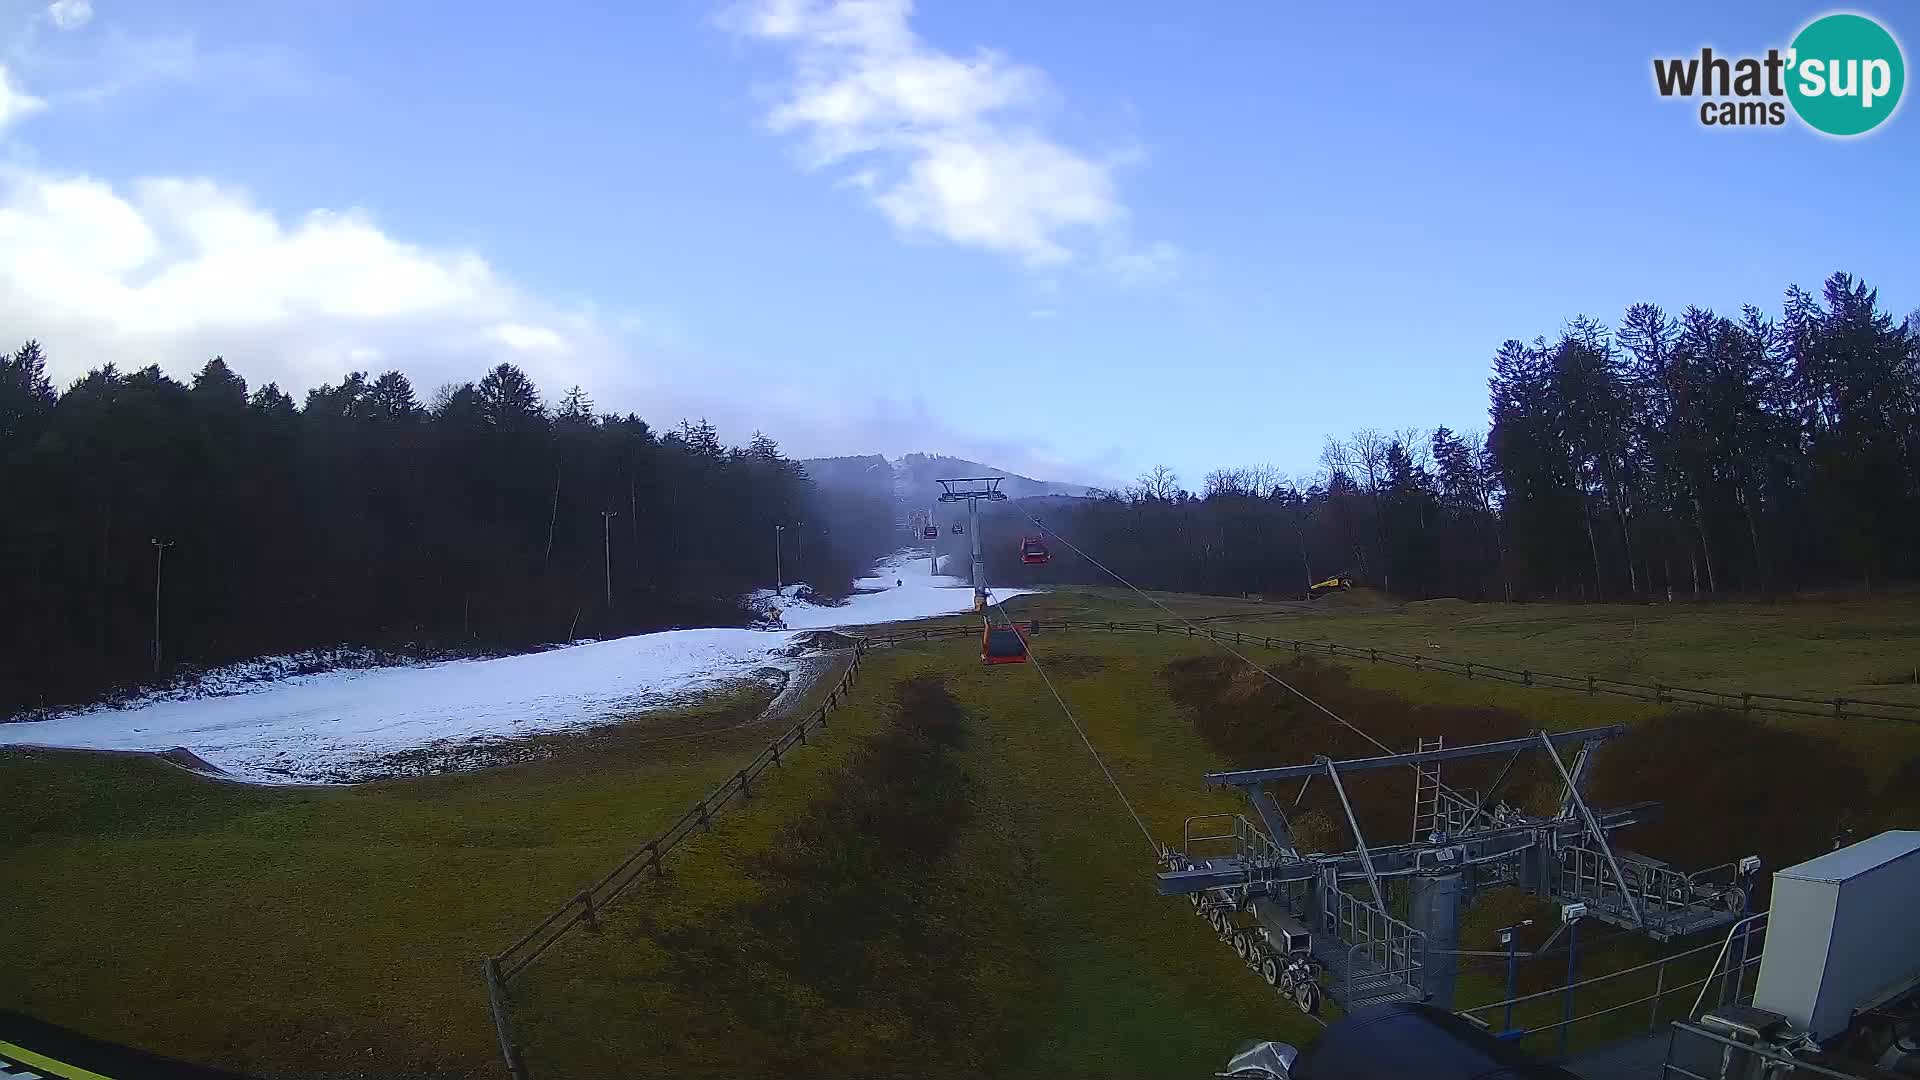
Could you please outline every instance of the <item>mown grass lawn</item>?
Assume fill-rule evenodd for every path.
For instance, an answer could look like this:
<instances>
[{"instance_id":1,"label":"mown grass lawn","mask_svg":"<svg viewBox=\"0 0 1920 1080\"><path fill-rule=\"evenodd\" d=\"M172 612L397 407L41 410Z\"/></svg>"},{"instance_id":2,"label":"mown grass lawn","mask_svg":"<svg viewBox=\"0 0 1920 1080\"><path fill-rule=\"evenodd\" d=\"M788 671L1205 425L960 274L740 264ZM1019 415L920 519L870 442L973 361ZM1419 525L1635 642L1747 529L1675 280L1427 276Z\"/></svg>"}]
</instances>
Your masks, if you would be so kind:
<instances>
[{"instance_id":1,"label":"mown grass lawn","mask_svg":"<svg viewBox=\"0 0 1920 1080\"><path fill-rule=\"evenodd\" d=\"M480 772L334 788L270 789L207 780L151 759L42 751L0 751L0 788L8 811L0 825L0 910L5 911L0 1006L166 1054L276 1076L493 1075L498 1064L477 965L759 751L772 729L744 728L702 738L652 742L640 725L580 734L573 749L547 761ZM758 687L678 711L673 721L727 727L759 712L769 692Z\"/></svg>"}]
</instances>

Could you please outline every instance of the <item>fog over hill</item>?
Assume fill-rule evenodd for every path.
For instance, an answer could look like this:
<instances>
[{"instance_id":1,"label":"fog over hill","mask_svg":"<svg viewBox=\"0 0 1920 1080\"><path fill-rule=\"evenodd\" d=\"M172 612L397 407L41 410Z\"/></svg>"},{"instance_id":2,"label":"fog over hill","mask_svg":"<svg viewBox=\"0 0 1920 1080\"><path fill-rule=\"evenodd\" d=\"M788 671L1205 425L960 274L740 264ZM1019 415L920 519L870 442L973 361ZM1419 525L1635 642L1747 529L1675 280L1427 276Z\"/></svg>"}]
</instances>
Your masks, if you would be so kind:
<instances>
[{"instance_id":1,"label":"fog over hill","mask_svg":"<svg viewBox=\"0 0 1920 1080\"><path fill-rule=\"evenodd\" d=\"M881 454L807 459L800 462L818 486L827 490L889 491L906 504L919 505L929 501L939 490L936 480L943 478L991 476L1005 478L1000 488L1015 499L1045 496L1085 497L1092 489L1084 485L1035 479L975 461L937 454L911 453L892 461Z\"/></svg>"}]
</instances>

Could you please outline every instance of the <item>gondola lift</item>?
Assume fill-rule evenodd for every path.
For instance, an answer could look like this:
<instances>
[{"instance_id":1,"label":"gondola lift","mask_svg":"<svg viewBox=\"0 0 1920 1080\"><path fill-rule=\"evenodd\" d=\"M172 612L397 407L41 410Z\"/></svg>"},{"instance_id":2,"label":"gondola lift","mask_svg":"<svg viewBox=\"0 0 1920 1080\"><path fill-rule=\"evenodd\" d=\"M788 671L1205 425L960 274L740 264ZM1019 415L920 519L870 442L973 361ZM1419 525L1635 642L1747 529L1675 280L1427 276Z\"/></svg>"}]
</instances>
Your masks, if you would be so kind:
<instances>
[{"instance_id":1,"label":"gondola lift","mask_svg":"<svg viewBox=\"0 0 1920 1080\"><path fill-rule=\"evenodd\" d=\"M1023 563L1031 565L1044 564L1050 562L1050 553L1041 535L1029 535L1023 537L1020 546L1020 554Z\"/></svg>"},{"instance_id":2,"label":"gondola lift","mask_svg":"<svg viewBox=\"0 0 1920 1080\"><path fill-rule=\"evenodd\" d=\"M936 540L940 537L940 532L937 526L929 524L922 529L922 538L925 540Z\"/></svg>"},{"instance_id":3,"label":"gondola lift","mask_svg":"<svg viewBox=\"0 0 1920 1080\"><path fill-rule=\"evenodd\" d=\"M982 651L982 662L988 665L1028 663L1028 645L1025 637L1018 628L1012 625L997 628L983 620Z\"/></svg>"},{"instance_id":4,"label":"gondola lift","mask_svg":"<svg viewBox=\"0 0 1920 1080\"><path fill-rule=\"evenodd\" d=\"M951 525L951 532L956 535L961 534L965 531L964 530L961 524L956 522Z\"/></svg>"}]
</instances>

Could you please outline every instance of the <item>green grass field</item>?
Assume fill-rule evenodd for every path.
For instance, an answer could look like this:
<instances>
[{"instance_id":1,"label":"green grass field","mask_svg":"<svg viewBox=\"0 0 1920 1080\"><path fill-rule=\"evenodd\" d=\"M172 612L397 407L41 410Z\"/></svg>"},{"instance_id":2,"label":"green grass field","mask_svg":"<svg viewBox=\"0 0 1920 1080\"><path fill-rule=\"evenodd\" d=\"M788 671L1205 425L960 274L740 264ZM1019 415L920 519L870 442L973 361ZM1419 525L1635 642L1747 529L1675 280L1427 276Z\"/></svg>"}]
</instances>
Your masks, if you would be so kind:
<instances>
[{"instance_id":1,"label":"green grass field","mask_svg":"<svg viewBox=\"0 0 1920 1080\"><path fill-rule=\"evenodd\" d=\"M601 932L573 932L514 984L513 1020L535 1076L845 1074L881 1069L907 1046L926 1045L933 1061L1015 1075L1162 1076L1210 1071L1244 1037L1310 1038L1312 1027L1243 969L1183 903L1154 894L1150 851L1033 668L983 669L964 639L872 654L850 704L747 803L676 853L665 881L639 884L611 911ZM47 752L0 752L0 785L11 811L0 831L0 902L10 914L0 1004L99 1035L270 1076L499 1075L477 965L761 749L772 730L750 727L661 743L636 726L583 736L549 761L477 773L334 789L268 790L211 782L151 761ZM1724 830L1674 829L1704 849L1737 844L1744 831L1782 832L1787 852L1835 820L1920 825L1920 808L1899 802L1920 757L1920 725L1807 718L1728 727L1646 704L1365 665L1295 673L1394 745L1414 734L1631 721L1671 755L1621 758L1687 822L1724 820ZM1439 643L1454 657L1731 687L1888 697L1910 692L1886 680L1913 657L1920 625L1903 607L1509 608L1439 604L1266 615L1262 632L1411 650ZM1248 753L1294 761L1345 748L1337 729L1223 676L1176 691L1169 666L1219 655L1202 639L1086 632L1042 635L1034 649L1155 838L1177 839L1185 815L1235 809L1230 797L1201 789L1199 775ZM934 683L962 719L954 745L899 745L905 696ZM1119 593L1080 590L1012 601L1025 617L1154 618ZM1828 780L1812 822L1768 791L1782 769L1817 757ZM713 700L687 723L730 729L762 700ZM1277 605L1183 597L1182 614L1272 612ZM1239 710L1243 742L1198 723L1214 700ZM1462 1003L1491 999L1499 980L1478 970L1462 974ZM1402 800L1390 793L1362 816L1397 822ZM1633 796L1635 782L1614 780L1609 797ZM903 773L939 779L920 785L886 780Z\"/></svg>"}]
</instances>

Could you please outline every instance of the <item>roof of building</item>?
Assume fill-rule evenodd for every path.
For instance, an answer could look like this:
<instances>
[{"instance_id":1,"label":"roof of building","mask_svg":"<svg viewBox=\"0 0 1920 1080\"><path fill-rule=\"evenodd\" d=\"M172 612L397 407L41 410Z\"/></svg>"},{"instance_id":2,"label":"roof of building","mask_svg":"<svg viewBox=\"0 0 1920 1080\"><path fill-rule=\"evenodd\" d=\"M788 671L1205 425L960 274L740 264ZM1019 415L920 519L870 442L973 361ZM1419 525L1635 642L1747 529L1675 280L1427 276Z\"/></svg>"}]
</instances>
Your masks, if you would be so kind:
<instances>
[{"instance_id":1,"label":"roof of building","mask_svg":"<svg viewBox=\"0 0 1920 1080\"><path fill-rule=\"evenodd\" d=\"M1920 851L1920 831L1896 830L1886 832L1779 871L1776 876L1802 880L1835 883L1846 881L1878 867Z\"/></svg>"}]
</instances>

